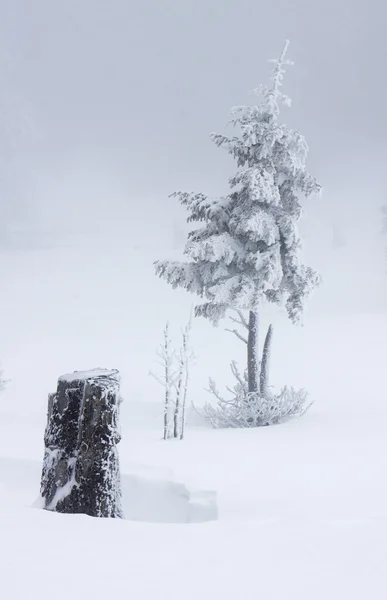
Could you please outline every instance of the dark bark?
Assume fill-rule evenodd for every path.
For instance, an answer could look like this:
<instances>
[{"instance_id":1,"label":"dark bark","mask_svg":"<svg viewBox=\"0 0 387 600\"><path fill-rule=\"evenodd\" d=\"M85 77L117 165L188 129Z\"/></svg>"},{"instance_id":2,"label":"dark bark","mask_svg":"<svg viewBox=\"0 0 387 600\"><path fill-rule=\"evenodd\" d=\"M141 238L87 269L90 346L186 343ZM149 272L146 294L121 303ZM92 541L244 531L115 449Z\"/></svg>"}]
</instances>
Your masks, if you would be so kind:
<instances>
[{"instance_id":1,"label":"dark bark","mask_svg":"<svg viewBox=\"0 0 387 600\"><path fill-rule=\"evenodd\" d=\"M75 373L71 376L59 378L57 392L49 395L48 412L48 420L45 435L45 451L41 487L41 494L44 499L46 509L66 513L83 513L98 517L122 517L119 463L117 445L120 440L118 424L119 396L119 371L96 370L85 373Z\"/></svg>"},{"instance_id":2,"label":"dark bark","mask_svg":"<svg viewBox=\"0 0 387 600\"><path fill-rule=\"evenodd\" d=\"M268 393L269 380L269 372L270 362L271 346L273 331L272 325L269 325L263 348L262 358L260 372L260 393L264 396Z\"/></svg>"},{"instance_id":3,"label":"dark bark","mask_svg":"<svg viewBox=\"0 0 387 600\"><path fill-rule=\"evenodd\" d=\"M249 315L248 332L247 355L248 386L249 393L259 393L259 350L258 346L259 336L259 314L255 311L250 311Z\"/></svg>"}]
</instances>

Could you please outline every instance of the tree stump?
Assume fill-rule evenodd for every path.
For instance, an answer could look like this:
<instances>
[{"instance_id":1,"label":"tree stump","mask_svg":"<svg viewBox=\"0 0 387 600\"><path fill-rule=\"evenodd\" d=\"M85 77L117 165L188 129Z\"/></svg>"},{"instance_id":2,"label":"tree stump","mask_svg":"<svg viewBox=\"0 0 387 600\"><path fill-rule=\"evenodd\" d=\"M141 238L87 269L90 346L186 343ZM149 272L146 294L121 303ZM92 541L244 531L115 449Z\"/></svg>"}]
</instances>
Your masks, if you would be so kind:
<instances>
[{"instance_id":1,"label":"tree stump","mask_svg":"<svg viewBox=\"0 0 387 600\"><path fill-rule=\"evenodd\" d=\"M97 517L122 517L119 461L117 445L121 438L119 430L119 389L120 379L118 370L95 369L87 372L78 372L60 377L58 381L57 392L49 395L47 424L45 434L45 451L41 483L41 494L44 500L45 509L63 513L83 513Z\"/></svg>"}]
</instances>

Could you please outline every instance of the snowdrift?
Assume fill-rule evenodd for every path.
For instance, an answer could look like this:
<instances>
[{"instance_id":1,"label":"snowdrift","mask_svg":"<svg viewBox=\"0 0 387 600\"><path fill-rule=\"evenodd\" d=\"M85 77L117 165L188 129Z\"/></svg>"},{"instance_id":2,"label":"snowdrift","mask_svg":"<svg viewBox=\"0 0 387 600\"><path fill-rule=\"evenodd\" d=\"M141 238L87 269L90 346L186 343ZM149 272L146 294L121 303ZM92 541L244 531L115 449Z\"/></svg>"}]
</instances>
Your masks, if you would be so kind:
<instances>
[{"instance_id":1,"label":"snowdrift","mask_svg":"<svg viewBox=\"0 0 387 600\"><path fill-rule=\"evenodd\" d=\"M143 468L132 466L132 472L122 474L123 507L125 518L134 521L166 523L195 523L216 520L217 514L216 493L208 491L190 490L183 484L175 481L172 472L166 469ZM36 461L21 460L0 458L0 473L1 497L8 507L17 506L26 506L38 489L41 472L41 464ZM39 497L32 505L36 508L41 508L42 503Z\"/></svg>"}]
</instances>

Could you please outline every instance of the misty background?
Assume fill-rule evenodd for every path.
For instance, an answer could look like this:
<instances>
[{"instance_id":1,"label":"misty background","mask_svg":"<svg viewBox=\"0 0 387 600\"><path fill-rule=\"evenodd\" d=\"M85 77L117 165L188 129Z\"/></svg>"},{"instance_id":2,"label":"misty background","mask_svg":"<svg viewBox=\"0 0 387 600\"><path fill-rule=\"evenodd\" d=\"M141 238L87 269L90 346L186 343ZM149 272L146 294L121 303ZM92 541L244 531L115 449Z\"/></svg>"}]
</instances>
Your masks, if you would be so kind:
<instances>
[{"instance_id":1,"label":"misty background","mask_svg":"<svg viewBox=\"0 0 387 600\"><path fill-rule=\"evenodd\" d=\"M68 0L64 3L50 0L0 0L0 194L1 360L17 391L18 377L35 377L42 387L42 407L46 400L45 368L55 373L98 366L116 366L127 373L127 390L140 397L149 383L148 371L166 319L171 319L177 333L187 319L194 297L172 289L154 277L152 261L181 255L187 230L184 211L168 195L175 190L200 191L216 197L227 192L229 178L236 169L232 159L208 139L212 131L227 132L230 107L255 102L249 91L268 80L271 68L266 59L278 57L285 38L290 38L289 56L296 64L287 70L283 90L293 99L292 109L282 109L281 120L304 133L310 148L308 167L325 189L321 199L307 199L302 226L305 260L322 273L324 283L311 299L308 314L322 319L346 314L384 312L387 305L386 240L383 236L381 206L386 203L385 162L385 41L386 10L384 1L319 1L175 0L131 2L120 0ZM219 355L227 368L235 342L220 330L198 320L194 332L197 357L205 366L203 377L212 374ZM291 328L280 315L280 340Z\"/></svg>"}]
</instances>

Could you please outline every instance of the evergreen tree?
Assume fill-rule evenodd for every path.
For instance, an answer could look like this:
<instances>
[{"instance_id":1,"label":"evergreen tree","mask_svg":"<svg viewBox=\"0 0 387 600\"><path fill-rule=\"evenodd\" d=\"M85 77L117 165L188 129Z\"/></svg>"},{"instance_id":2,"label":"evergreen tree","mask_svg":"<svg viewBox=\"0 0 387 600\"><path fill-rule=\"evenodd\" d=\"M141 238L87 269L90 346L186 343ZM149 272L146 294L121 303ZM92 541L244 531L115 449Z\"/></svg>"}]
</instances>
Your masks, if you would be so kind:
<instances>
[{"instance_id":1,"label":"evergreen tree","mask_svg":"<svg viewBox=\"0 0 387 600\"><path fill-rule=\"evenodd\" d=\"M281 92L285 65L290 64L285 58L289 42L286 42L280 57L275 63L269 87L261 86L256 90L259 100L258 105L237 107L232 110L233 124L238 128L238 135L231 137L212 133L211 139L219 146L225 147L237 162L238 170L230 181L231 192L221 199L212 199L201 193L178 192L174 194L189 213L188 222L203 224L189 233L185 248L186 262L160 261L156 262L156 273L174 287L182 287L204 299L195 309L195 314L210 319L215 325L229 310L248 311L247 368L248 392L260 393L259 354L258 350L259 330L259 311L264 301L280 304L284 301L290 319L297 323L303 311L305 300L320 280L314 269L303 265L300 259L301 244L297 225L302 213L300 197L320 193L321 187L306 169L308 147L302 134L278 122L280 104L290 105L290 99Z\"/></svg>"}]
</instances>

